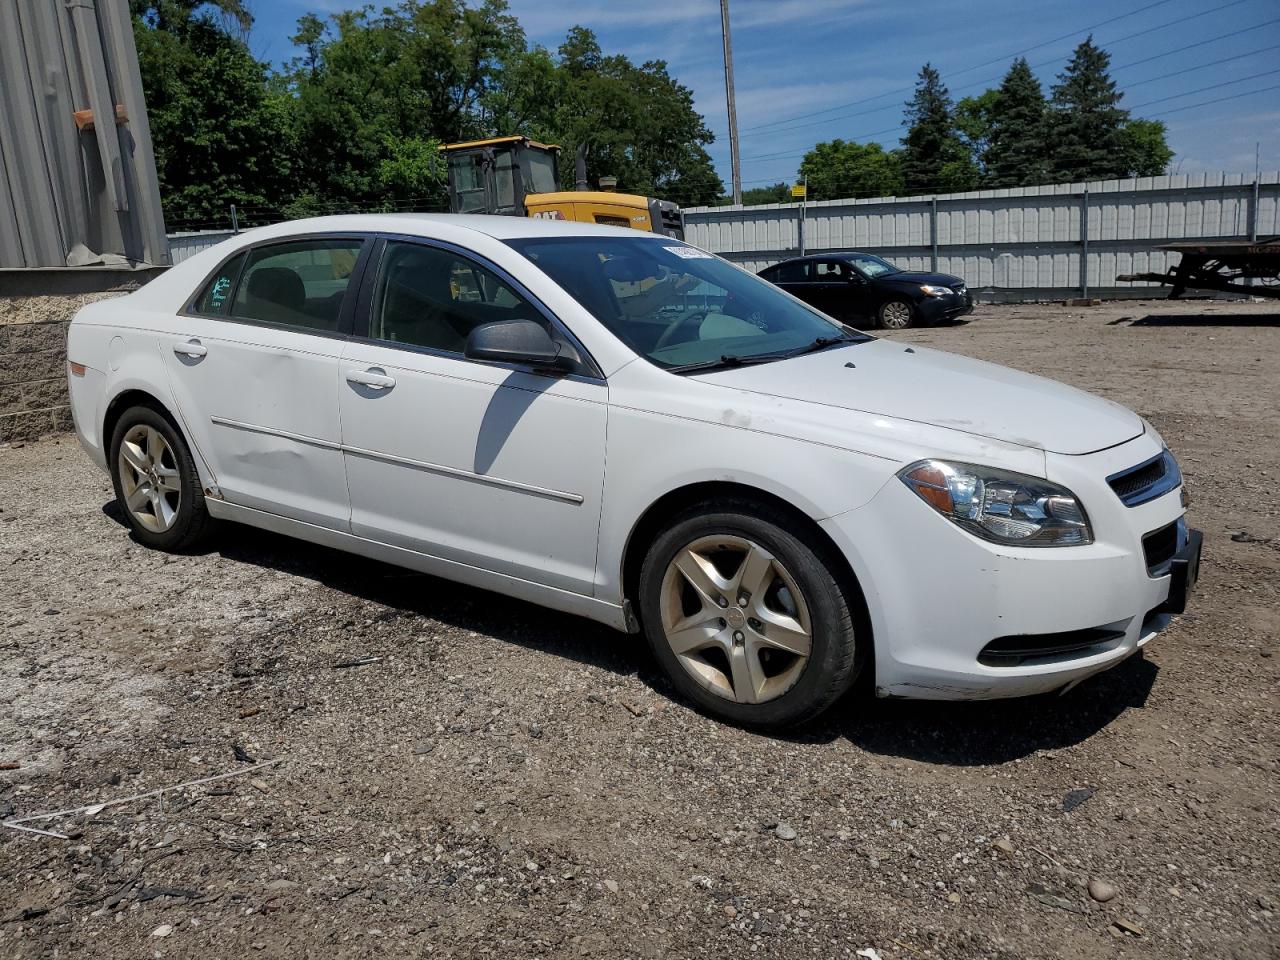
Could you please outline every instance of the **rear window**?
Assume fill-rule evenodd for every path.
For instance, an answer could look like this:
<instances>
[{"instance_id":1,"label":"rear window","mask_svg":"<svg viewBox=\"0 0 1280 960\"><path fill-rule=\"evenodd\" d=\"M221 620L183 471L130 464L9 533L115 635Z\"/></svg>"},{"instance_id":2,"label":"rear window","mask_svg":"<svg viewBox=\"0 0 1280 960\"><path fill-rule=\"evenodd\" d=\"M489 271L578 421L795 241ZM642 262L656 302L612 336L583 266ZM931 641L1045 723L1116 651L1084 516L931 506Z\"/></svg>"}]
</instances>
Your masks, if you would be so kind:
<instances>
[{"instance_id":1,"label":"rear window","mask_svg":"<svg viewBox=\"0 0 1280 960\"><path fill-rule=\"evenodd\" d=\"M360 239L324 238L276 243L255 249L237 286L232 310L234 317L321 331L337 331L341 306L362 246Z\"/></svg>"},{"instance_id":2,"label":"rear window","mask_svg":"<svg viewBox=\"0 0 1280 960\"><path fill-rule=\"evenodd\" d=\"M228 315L230 308L231 300L236 280L239 274L246 255L242 252L229 260L211 277L197 299L195 305L195 311L200 314L217 316Z\"/></svg>"},{"instance_id":3,"label":"rear window","mask_svg":"<svg viewBox=\"0 0 1280 960\"><path fill-rule=\"evenodd\" d=\"M778 265L774 268L776 272L767 279L779 283L794 282L802 282L806 280L808 263L804 261L790 261Z\"/></svg>"}]
</instances>

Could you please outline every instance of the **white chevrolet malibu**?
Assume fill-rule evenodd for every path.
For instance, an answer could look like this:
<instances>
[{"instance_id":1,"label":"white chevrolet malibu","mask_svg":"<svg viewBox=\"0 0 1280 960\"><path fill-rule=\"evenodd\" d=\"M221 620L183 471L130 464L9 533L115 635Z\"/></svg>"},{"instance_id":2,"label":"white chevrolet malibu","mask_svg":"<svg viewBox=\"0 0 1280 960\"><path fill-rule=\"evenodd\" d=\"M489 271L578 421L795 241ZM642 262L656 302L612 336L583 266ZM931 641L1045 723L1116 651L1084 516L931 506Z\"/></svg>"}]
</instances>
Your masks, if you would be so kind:
<instances>
[{"instance_id":1,"label":"white chevrolet malibu","mask_svg":"<svg viewBox=\"0 0 1280 960\"><path fill-rule=\"evenodd\" d=\"M69 328L69 377L77 433L92 459L108 472L137 540L161 550L189 549L219 521L240 522L517 597L645 635L677 690L707 712L761 727L798 723L828 708L867 670L879 695L959 699L1013 696L1065 688L1132 655L1182 609L1197 572L1201 536L1186 528L1179 467L1152 427L1128 409L1040 377L848 330L768 283L690 244L638 231L522 218L368 215L290 222L246 233L188 259L134 294L84 307Z\"/></svg>"}]
</instances>

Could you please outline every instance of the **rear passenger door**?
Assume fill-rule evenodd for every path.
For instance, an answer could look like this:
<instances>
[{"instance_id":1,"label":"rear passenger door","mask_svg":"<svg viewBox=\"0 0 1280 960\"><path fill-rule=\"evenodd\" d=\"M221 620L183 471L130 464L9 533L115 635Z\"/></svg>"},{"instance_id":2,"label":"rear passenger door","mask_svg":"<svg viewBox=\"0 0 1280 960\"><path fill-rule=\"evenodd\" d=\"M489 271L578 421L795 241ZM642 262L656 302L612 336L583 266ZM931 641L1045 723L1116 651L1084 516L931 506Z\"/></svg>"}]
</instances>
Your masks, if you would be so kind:
<instances>
[{"instance_id":1,"label":"rear passenger door","mask_svg":"<svg viewBox=\"0 0 1280 960\"><path fill-rule=\"evenodd\" d=\"M811 262L809 282L810 296L809 302L829 316L841 320L852 319L859 314L855 285L851 283L852 269L846 262L834 260L816 260Z\"/></svg>"},{"instance_id":2,"label":"rear passenger door","mask_svg":"<svg viewBox=\"0 0 1280 960\"><path fill-rule=\"evenodd\" d=\"M221 266L160 345L186 431L211 467L223 497L230 502L335 529L349 529L349 505L341 450L338 400L340 356L350 328L357 277L366 240L359 237L316 237L267 243L247 250Z\"/></svg>"},{"instance_id":3,"label":"rear passenger door","mask_svg":"<svg viewBox=\"0 0 1280 960\"><path fill-rule=\"evenodd\" d=\"M472 361L463 356L468 333L481 323L522 318L544 324L554 338L572 341L514 280L460 248L388 238L366 272L354 336L341 363L341 420L354 534L473 567L590 596L594 590L596 548L604 468L607 386L586 362L577 373L556 377L515 365Z\"/></svg>"}]
</instances>

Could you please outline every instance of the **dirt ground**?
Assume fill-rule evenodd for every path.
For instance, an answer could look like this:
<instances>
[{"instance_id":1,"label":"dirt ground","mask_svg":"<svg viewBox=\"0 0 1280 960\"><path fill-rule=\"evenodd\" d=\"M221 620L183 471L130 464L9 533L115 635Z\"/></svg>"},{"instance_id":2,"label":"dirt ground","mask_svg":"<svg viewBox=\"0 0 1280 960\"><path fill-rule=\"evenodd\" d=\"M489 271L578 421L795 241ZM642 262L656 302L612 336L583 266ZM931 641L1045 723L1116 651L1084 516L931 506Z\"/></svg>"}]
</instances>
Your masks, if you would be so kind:
<instances>
[{"instance_id":1,"label":"dirt ground","mask_svg":"<svg viewBox=\"0 0 1280 960\"><path fill-rule=\"evenodd\" d=\"M0 829L0 957L371 957L846 957L873 947L881 958L1263 958L1280 956L1280 496L1280 313L1268 305L1150 301L1071 309L1059 306L984 307L965 325L900 336L1061 379L1135 408L1159 428L1182 461L1206 553L1192 609L1137 657L1063 695L996 703L940 704L852 699L815 726L788 736L763 736L707 720L673 698L641 640L525 604L243 528L230 528L205 555L168 557L133 544L111 502L110 486L69 436L0 448L0 762L0 814L11 817L97 804L228 772L238 776L38 823L69 840ZM1086 891L1091 879L1114 888L1104 904Z\"/></svg>"}]
</instances>

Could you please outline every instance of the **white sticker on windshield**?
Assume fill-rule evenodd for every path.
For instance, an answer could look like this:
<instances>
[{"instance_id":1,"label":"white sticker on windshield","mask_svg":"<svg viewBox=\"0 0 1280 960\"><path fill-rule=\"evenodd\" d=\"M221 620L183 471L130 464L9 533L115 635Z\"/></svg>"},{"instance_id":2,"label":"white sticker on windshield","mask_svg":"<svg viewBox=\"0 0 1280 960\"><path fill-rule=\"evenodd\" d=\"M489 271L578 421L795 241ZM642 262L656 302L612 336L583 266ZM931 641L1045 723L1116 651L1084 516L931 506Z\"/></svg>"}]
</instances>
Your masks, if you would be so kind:
<instances>
[{"instance_id":1,"label":"white sticker on windshield","mask_svg":"<svg viewBox=\"0 0 1280 960\"><path fill-rule=\"evenodd\" d=\"M665 250L679 257L686 259L699 259L701 258L710 259L714 257L710 254L696 247L681 245L683 246L664 246Z\"/></svg>"}]
</instances>

